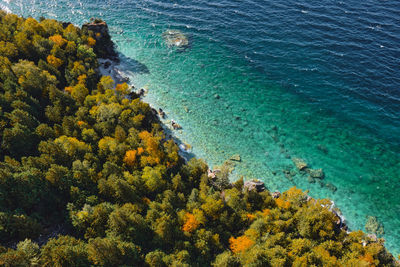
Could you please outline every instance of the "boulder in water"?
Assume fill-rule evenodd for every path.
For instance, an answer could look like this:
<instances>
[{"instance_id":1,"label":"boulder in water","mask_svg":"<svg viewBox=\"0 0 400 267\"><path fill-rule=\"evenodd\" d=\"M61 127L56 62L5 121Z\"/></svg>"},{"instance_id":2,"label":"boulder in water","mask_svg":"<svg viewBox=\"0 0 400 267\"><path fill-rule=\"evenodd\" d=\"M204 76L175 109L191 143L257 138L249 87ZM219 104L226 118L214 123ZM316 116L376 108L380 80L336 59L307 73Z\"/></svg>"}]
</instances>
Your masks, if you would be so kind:
<instances>
[{"instance_id":1,"label":"boulder in water","mask_svg":"<svg viewBox=\"0 0 400 267\"><path fill-rule=\"evenodd\" d=\"M300 170L300 171L305 169L308 168L308 165L303 159L299 158L292 158L292 160L298 170Z\"/></svg>"},{"instance_id":2,"label":"boulder in water","mask_svg":"<svg viewBox=\"0 0 400 267\"><path fill-rule=\"evenodd\" d=\"M369 233L379 235L383 235L384 233L384 228L382 224L378 220L375 216L369 216L368 215L367 220L365 227L366 232Z\"/></svg>"},{"instance_id":3,"label":"boulder in water","mask_svg":"<svg viewBox=\"0 0 400 267\"><path fill-rule=\"evenodd\" d=\"M186 47L189 45L189 41L187 36L182 33L181 31L177 30L166 30L162 35L163 38L166 43L169 47L174 47L182 48Z\"/></svg>"}]
</instances>

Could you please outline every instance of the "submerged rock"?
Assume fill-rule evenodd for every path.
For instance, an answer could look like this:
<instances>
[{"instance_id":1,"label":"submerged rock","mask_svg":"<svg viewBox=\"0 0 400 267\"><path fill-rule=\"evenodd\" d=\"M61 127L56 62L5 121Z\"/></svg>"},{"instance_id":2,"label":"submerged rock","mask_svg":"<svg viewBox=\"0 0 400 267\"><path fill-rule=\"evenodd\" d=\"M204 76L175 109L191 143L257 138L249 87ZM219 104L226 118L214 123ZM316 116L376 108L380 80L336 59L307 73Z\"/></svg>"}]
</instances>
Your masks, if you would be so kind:
<instances>
[{"instance_id":1,"label":"submerged rock","mask_svg":"<svg viewBox=\"0 0 400 267\"><path fill-rule=\"evenodd\" d=\"M298 170L300 170L300 171L305 169L308 168L308 165L303 159L299 158L295 158L297 157L293 158L292 159L292 160Z\"/></svg>"},{"instance_id":2,"label":"submerged rock","mask_svg":"<svg viewBox=\"0 0 400 267\"><path fill-rule=\"evenodd\" d=\"M244 182L244 188L248 190L248 191L252 191L254 190L258 192L262 192L266 190L266 188L264 182L257 180L249 180Z\"/></svg>"},{"instance_id":3,"label":"submerged rock","mask_svg":"<svg viewBox=\"0 0 400 267\"><path fill-rule=\"evenodd\" d=\"M294 181L293 178L296 174L294 173L289 169L283 169L282 172L283 172L285 177L292 182Z\"/></svg>"},{"instance_id":4,"label":"submerged rock","mask_svg":"<svg viewBox=\"0 0 400 267\"><path fill-rule=\"evenodd\" d=\"M325 186L331 191L333 192L333 193L337 191L337 187L331 183L327 183Z\"/></svg>"},{"instance_id":5,"label":"submerged rock","mask_svg":"<svg viewBox=\"0 0 400 267\"><path fill-rule=\"evenodd\" d=\"M166 43L169 47L173 47L174 46L179 48L183 48L188 46L189 45L189 41L187 37L181 31L177 30L166 30L162 35L163 38Z\"/></svg>"},{"instance_id":6,"label":"submerged rock","mask_svg":"<svg viewBox=\"0 0 400 267\"><path fill-rule=\"evenodd\" d=\"M384 229L383 224L378 221L377 217L373 216L369 216L368 215L367 220L365 227L366 232L373 234L379 235L383 235L384 233Z\"/></svg>"},{"instance_id":7,"label":"submerged rock","mask_svg":"<svg viewBox=\"0 0 400 267\"><path fill-rule=\"evenodd\" d=\"M231 161L234 161L241 162L241 158L239 154L236 154L231 157L230 158Z\"/></svg>"},{"instance_id":8,"label":"submerged rock","mask_svg":"<svg viewBox=\"0 0 400 267\"><path fill-rule=\"evenodd\" d=\"M309 183L315 183L316 182L315 178L314 178L310 176L307 177Z\"/></svg>"},{"instance_id":9,"label":"submerged rock","mask_svg":"<svg viewBox=\"0 0 400 267\"><path fill-rule=\"evenodd\" d=\"M321 179L323 179L325 175L322 169L323 168L317 169L313 169L309 168L306 170L312 178Z\"/></svg>"}]
</instances>

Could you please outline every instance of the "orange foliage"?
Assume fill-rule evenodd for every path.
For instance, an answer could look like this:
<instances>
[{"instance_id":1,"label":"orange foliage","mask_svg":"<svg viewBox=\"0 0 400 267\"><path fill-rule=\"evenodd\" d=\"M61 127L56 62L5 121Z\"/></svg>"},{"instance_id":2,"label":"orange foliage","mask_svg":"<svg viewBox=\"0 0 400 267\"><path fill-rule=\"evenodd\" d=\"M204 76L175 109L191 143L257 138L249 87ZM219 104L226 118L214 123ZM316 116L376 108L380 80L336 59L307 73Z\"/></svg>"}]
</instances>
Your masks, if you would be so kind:
<instances>
[{"instance_id":1,"label":"orange foliage","mask_svg":"<svg viewBox=\"0 0 400 267\"><path fill-rule=\"evenodd\" d=\"M189 233L197 229L200 224L200 222L196 219L194 215L190 213L186 213L185 216L185 222L182 228L183 231L185 232L189 232Z\"/></svg>"},{"instance_id":2,"label":"orange foliage","mask_svg":"<svg viewBox=\"0 0 400 267\"><path fill-rule=\"evenodd\" d=\"M142 201L148 205L152 202L151 201L149 198L145 197L144 198L143 196Z\"/></svg>"},{"instance_id":3,"label":"orange foliage","mask_svg":"<svg viewBox=\"0 0 400 267\"><path fill-rule=\"evenodd\" d=\"M163 154L159 147L159 138L155 137L150 133L146 131L143 131L139 133L139 138L144 142L145 146L145 150L148 155L149 156L144 156L141 158L142 162L142 165L147 165L147 164L151 165L155 165L160 163L163 156Z\"/></svg>"},{"instance_id":4,"label":"orange foliage","mask_svg":"<svg viewBox=\"0 0 400 267\"><path fill-rule=\"evenodd\" d=\"M100 38L101 37L101 33L97 32L96 34L96 38Z\"/></svg>"},{"instance_id":5,"label":"orange foliage","mask_svg":"<svg viewBox=\"0 0 400 267\"><path fill-rule=\"evenodd\" d=\"M56 68L59 68L63 63L64 62L60 59L52 55L48 55L50 56L47 56L47 61L48 63Z\"/></svg>"},{"instance_id":6,"label":"orange foliage","mask_svg":"<svg viewBox=\"0 0 400 267\"><path fill-rule=\"evenodd\" d=\"M50 40L56 44L61 47L66 43L67 43L67 39L66 41L61 35L53 35L55 36L50 36L49 39Z\"/></svg>"},{"instance_id":7,"label":"orange foliage","mask_svg":"<svg viewBox=\"0 0 400 267\"><path fill-rule=\"evenodd\" d=\"M125 156L123 161L129 166L133 166L135 164L136 160L137 151L135 150L128 150L127 152L126 150Z\"/></svg>"},{"instance_id":8,"label":"orange foliage","mask_svg":"<svg viewBox=\"0 0 400 267\"><path fill-rule=\"evenodd\" d=\"M282 200L281 198L278 198L275 200L277 205L279 208L288 209L290 206L290 202Z\"/></svg>"},{"instance_id":9,"label":"orange foliage","mask_svg":"<svg viewBox=\"0 0 400 267\"><path fill-rule=\"evenodd\" d=\"M78 126L81 126L85 124L85 122L83 121L79 121L77 122Z\"/></svg>"},{"instance_id":10,"label":"orange foliage","mask_svg":"<svg viewBox=\"0 0 400 267\"><path fill-rule=\"evenodd\" d=\"M127 94L128 92L129 87L128 84L124 83L122 84L117 84L115 88L115 89L117 92L121 92L123 94Z\"/></svg>"},{"instance_id":11,"label":"orange foliage","mask_svg":"<svg viewBox=\"0 0 400 267\"><path fill-rule=\"evenodd\" d=\"M94 38L90 37L88 37L87 41L89 46L94 46L96 44L96 40Z\"/></svg>"},{"instance_id":12,"label":"orange foliage","mask_svg":"<svg viewBox=\"0 0 400 267\"><path fill-rule=\"evenodd\" d=\"M374 263L374 259L372 255L368 253L367 252L364 256L360 256L359 258L360 260L368 262L368 263L372 264Z\"/></svg>"},{"instance_id":13,"label":"orange foliage","mask_svg":"<svg viewBox=\"0 0 400 267\"><path fill-rule=\"evenodd\" d=\"M73 88L74 87L65 87L65 89L64 90L69 93L71 93Z\"/></svg>"},{"instance_id":14,"label":"orange foliage","mask_svg":"<svg viewBox=\"0 0 400 267\"><path fill-rule=\"evenodd\" d=\"M246 214L247 218L251 221L252 221L257 217L255 215L251 214Z\"/></svg>"},{"instance_id":15,"label":"orange foliage","mask_svg":"<svg viewBox=\"0 0 400 267\"><path fill-rule=\"evenodd\" d=\"M241 236L237 238L232 237L229 239L230 247L233 253L239 253L246 250L252 246L254 245L254 241L249 238L246 236Z\"/></svg>"},{"instance_id":16,"label":"orange foliage","mask_svg":"<svg viewBox=\"0 0 400 267\"><path fill-rule=\"evenodd\" d=\"M263 216L265 217L269 215L271 211L270 209L264 209L262 212Z\"/></svg>"},{"instance_id":17,"label":"orange foliage","mask_svg":"<svg viewBox=\"0 0 400 267\"><path fill-rule=\"evenodd\" d=\"M137 149L138 153L137 151L138 155L139 155L143 154L144 150L142 147L140 147Z\"/></svg>"}]
</instances>

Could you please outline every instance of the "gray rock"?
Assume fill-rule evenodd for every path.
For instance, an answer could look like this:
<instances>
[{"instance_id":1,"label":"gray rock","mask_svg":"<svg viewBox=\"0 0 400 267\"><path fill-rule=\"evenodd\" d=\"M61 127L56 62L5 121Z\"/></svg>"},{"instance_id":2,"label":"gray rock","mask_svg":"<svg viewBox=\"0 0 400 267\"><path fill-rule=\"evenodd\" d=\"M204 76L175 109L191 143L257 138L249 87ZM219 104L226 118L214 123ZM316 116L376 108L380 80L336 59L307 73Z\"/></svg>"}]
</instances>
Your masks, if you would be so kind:
<instances>
[{"instance_id":1,"label":"gray rock","mask_svg":"<svg viewBox=\"0 0 400 267\"><path fill-rule=\"evenodd\" d=\"M262 192L266 190L265 184L261 181L257 180L249 180L244 182L244 188L250 191Z\"/></svg>"},{"instance_id":2,"label":"gray rock","mask_svg":"<svg viewBox=\"0 0 400 267\"><path fill-rule=\"evenodd\" d=\"M281 193L278 191L276 191L272 193L272 197L275 198L275 199L280 197Z\"/></svg>"}]
</instances>

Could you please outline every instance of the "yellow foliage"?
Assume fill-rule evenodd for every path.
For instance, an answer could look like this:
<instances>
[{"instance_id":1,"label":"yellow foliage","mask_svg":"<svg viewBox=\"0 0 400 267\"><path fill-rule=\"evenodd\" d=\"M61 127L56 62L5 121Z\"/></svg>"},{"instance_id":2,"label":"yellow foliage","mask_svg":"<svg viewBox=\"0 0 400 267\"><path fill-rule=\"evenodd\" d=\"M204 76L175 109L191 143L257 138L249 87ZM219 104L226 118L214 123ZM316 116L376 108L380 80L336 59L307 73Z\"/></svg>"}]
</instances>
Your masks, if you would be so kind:
<instances>
[{"instance_id":1,"label":"yellow foliage","mask_svg":"<svg viewBox=\"0 0 400 267\"><path fill-rule=\"evenodd\" d=\"M224 203L222 199L220 199L216 200L209 196L208 196L205 201L205 202L201 207L206 214L214 219L214 220L218 218L221 212L224 207Z\"/></svg>"},{"instance_id":2,"label":"yellow foliage","mask_svg":"<svg viewBox=\"0 0 400 267\"><path fill-rule=\"evenodd\" d=\"M81 74L83 75L78 76L77 80L78 78L78 83L80 84L84 84L85 86L86 82L87 76L86 74Z\"/></svg>"},{"instance_id":3,"label":"yellow foliage","mask_svg":"<svg viewBox=\"0 0 400 267\"><path fill-rule=\"evenodd\" d=\"M94 46L96 44L96 40L94 38L90 37L88 37L87 41L89 46Z\"/></svg>"},{"instance_id":4,"label":"yellow foliage","mask_svg":"<svg viewBox=\"0 0 400 267\"><path fill-rule=\"evenodd\" d=\"M258 239L260 236L260 232L255 229L251 228L245 231L245 236L246 236L252 240L253 240L253 241Z\"/></svg>"},{"instance_id":5,"label":"yellow foliage","mask_svg":"<svg viewBox=\"0 0 400 267\"><path fill-rule=\"evenodd\" d=\"M335 256L331 256L329 252L329 251L320 246L316 246L318 247L313 248L313 250L315 254L322 262L324 266L337 266L337 259Z\"/></svg>"},{"instance_id":6,"label":"yellow foliage","mask_svg":"<svg viewBox=\"0 0 400 267\"><path fill-rule=\"evenodd\" d=\"M76 216L81 220L83 221L84 220L89 216L89 213L86 211L82 210L82 211L77 212Z\"/></svg>"},{"instance_id":7,"label":"yellow foliage","mask_svg":"<svg viewBox=\"0 0 400 267\"><path fill-rule=\"evenodd\" d=\"M85 152L90 150L90 148L88 145L74 137L68 137L63 135L54 140L54 143L59 144L63 149L69 156L74 156L78 153L81 152Z\"/></svg>"},{"instance_id":8,"label":"yellow foliage","mask_svg":"<svg viewBox=\"0 0 400 267\"><path fill-rule=\"evenodd\" d=\"M132 122L133 122L136 127L140 127L142 123L142 122L145 117L143 114L139 114L133 117L131 117Z\"/></svg>"},{"instance_id":9,"label":"yellow foliage","mask_svg":"<svg viewBox=\"0 0 400 267\"><path fill-rule=\"evenodd\" d=\"M71 91L71 96L77 101L81 103L83 103L86 97L89 93L89 91L84 84L81 84L79 83L73 87Z\"/></svg>"},{"instance_id":10,"label":"yellow foliage","mask_svg":"<svg viewBox=\"0 0 400 267\"><path fill-rule=\"evenodd\" d=\"M126 150L125 156L123 161L129 166L133 166L136 162L136 158L137 152L136 150L128 150L127 152Z\"/></svg>"},{"instance_id":11,"label":"yellow foliage","mask_svg":"<svg viewBox=\"0 0 400 267\"><path fill-rule=\"evenodd\" d=\"M237 238L232 237L229 239L230 247L231 251L236 254L244 251L248 249L252 246L254 245L254 241L244 235Z\"/></svg>"},{"instance_id":12,"label":"yellow foliage","mask_svg":"<svg viewBox=\"0 0 400 267\"><path fill-rule=\"evenodd\" d=\"M99 84L98 82L98 87L101 86L99 87L103 90L110 90L114 88L114 81L111 76L102 76L100 79Z\"/></svg>"},{"instance_id":13,"label":"yellow foliage","mask_svg":"<svg viewBox=\"0 0 400 267\"><path fill-rule=\"evenodd\" d=\"M197 220L195 216L194 215L190 213L186 213L185 216L185 221L183 226L182 229L185 232L192 232L197 229L200 224Z\"/></svg>"},{"instance_id":14,"label":"yellow foliage","mask_svg":"<svg viewBox=\"0 0 400 267\"><path fill-rule=\"evenodd\" d=\"M297 203L295 204L299 204L299 200L300 202L303 198L304 199L305 194L302 190L295 187L290 188L290 189L283 193L283 199L292 203L292 204Z\"/></svg>"},{"instance_id":15,"label":"yellow foliage","mask_svg":"<svg viewBox=\"0 0 400 267\"><path fill-rule=\"evenodd\" d=\"M96 38L100 38L101 37L101 33L97 32L96 34Z\"/></svg>"},{"instance_id":16,"label":"yellow foliage","mask_svg":"<svg viewBox=\"0 0 400 267\"><path fill-rule=\"evenodd\" d=\"M63 63L64 62L60 59L52 55L48 55L50 56L47 56L47 62L51 65L56 68L59 68Z\"/></svg>"},{"instance_id":17,"label":"yellow foliage","mask_svg":"<svg viewBox=\"0 0 400 267\"><path fill-rule=\"evenodd\" d=\"M98 142L98 145L99 149L104 151L105 152L109 152L107 151L114 152L115 152L116 149L118 144L116 140L114 138L107 136L103 138Z\"/></svg>"},{"instance_id":18,"label":"yellow foliage","mask_svg":"<svg viewBox=\"0 0 400 267\"><path fill-rule=\"evenodd\" d=\"M62 47L66 42L67 44L67 40L65 39L60 35L53 35L55 36L51 36L50 35L49 40L53 42L59 46Z\"/></svg>"}]
</instances>

